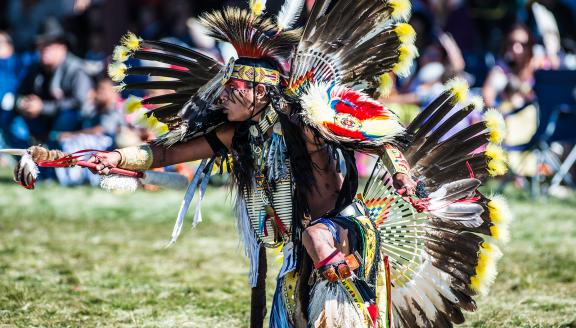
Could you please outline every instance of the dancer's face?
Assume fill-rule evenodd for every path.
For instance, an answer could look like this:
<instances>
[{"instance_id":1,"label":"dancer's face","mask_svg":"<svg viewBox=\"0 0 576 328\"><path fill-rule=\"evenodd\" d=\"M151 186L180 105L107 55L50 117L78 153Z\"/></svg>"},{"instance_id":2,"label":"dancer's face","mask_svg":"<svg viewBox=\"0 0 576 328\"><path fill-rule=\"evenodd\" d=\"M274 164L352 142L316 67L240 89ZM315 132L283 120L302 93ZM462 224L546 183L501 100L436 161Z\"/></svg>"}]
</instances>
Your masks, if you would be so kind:
<instances>
[{"instance_id":1,"label":"dancer's face","mask_svg":"<svg viewBox=\"0 0 576 328\"><path fill-rule=\"evenodd\" d=\"M265 86L261 85L251 86L251 83L240 80L232 79L226 83L224 92L222 94L219 99L220 103L223 108L223 112L227 115L227 119L232 122L239 122L247 120L254 117L254 113L259 112L262 107L263 99L265 96Z\"/></svg>"},{"instance_id":2,"label":"dancer's face","mask_svg":"<svg viewBox=\"0 0 576 328\"><path fill-rule=\"evenodd\" d=\"M254 93L254 89L250 87L249 82L232 79L226 83L224 91L220 97L220 101L223 108L223 112L227 115L228 120L233 122L244 121L250 118L253 113Z\"/></svg>"}]
</instances>

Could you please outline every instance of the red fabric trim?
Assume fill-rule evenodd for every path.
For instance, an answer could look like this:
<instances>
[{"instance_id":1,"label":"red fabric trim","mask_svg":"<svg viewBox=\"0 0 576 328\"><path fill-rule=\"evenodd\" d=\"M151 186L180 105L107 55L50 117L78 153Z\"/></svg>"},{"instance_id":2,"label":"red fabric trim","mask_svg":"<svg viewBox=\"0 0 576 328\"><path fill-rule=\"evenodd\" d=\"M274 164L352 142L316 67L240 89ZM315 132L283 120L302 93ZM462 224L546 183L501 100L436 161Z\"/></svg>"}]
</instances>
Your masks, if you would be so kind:
<instances>
[{"instance_id":1,"label":"red fabric trim","mask_svg":"<svg viewBox=\"0 0 576 328\"><path fill-rule=\"evenodd\" d=\"M328 264L339 261L344 260L345 258L344 254L337 249L327 257L314 265L315 269L318 269Z\"/></svg>"},{"instance_id":2,"label":"red fabric trim","mask_svg":"<svg viewBox=\"0 0 576 328\"><path fill-rule=\"evenodd\" d=\"M353 139L362 141L368 139L359 131L353 131L342 127L333 123L324 123L326 127L330 130L335 134L339 136L347 137Z\"/></svg>"}]
</instances>

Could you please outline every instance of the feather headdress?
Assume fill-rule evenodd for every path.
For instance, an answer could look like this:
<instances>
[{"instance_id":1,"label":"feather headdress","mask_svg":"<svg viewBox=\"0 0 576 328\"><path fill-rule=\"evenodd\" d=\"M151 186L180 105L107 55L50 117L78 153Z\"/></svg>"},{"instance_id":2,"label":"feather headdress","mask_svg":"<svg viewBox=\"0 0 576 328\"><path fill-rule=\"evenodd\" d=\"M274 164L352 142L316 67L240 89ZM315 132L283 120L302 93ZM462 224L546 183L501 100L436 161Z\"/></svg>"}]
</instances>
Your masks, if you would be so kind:
<instances>
[{"instance_id":1,"label":"feather headdress","mask_svg":"<svg viewBox=\"0 0 576 328\"><path fill-rule=\"evenodd\" d=\"M219 40L230 42L237 52L240 58L251 58L255 59L270 58L282 63L287 60L298 43L300 39L300 30L294 30L292 31L279 28L271 19L261 16L255 16L246 10L235 8L226 8L221 11L217 11L205 14L201 17L201 21L205 24L208 29L211 36Z\"/></svg>"}]
</instances>

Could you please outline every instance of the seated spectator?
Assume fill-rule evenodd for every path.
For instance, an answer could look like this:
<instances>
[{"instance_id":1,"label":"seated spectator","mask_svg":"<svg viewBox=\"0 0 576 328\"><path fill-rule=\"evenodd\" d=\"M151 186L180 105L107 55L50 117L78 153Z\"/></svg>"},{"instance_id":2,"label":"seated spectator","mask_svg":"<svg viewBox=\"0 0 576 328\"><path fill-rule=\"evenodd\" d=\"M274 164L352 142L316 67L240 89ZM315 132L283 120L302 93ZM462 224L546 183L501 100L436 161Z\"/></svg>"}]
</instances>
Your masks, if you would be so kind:
<instances>
[{"instance_id":1,"label":"seated spectator","mask_svg":"<svg viewBox=\"0 0 576 328\"><path fill-rule=\"evenodd\" d=\"M28 130L28 135L23 137L21 142L29 144L38 143L55 143L60 132L67 132L81 130L83 118L91 116L92 104L88 101L88 97L93 91L92 81L83 68L83 64L80 59L68 52L67 35L57 21L53 19L48 19L36 40L38 49L40 53L40 63L30 68L19 89L15 109L25 120ZM56 145L52 144L48 146L54 147Z\"/></svg>"},{"instance_id":2,"label":"seated spectator","mask_svg":"<svg viewBox=\"0 0 576 328\"><path fill-rule=\"evenodd\" d=\"M533 49L535 44L534 37L525 25L515 25L507 35L503 44L499 59L488 75L482 90L483 96L487 106L494 107L501 111L505 117L507 128L507 132L504 144L510 146L522 145L528 143L537 130L538 118L538 109L533 103L535 95L533 90L534 82L534 72L537 68L537 61L534 57ZM536 157L529 153L527 154L515 152L510 152L509 157L511 171L520 176L533 176L537 169L537 162Z\"/></svg>"},{"instance_id":3,"label":"seated spectator","mask_svg":"<svg viewBox=\"0 0 576 328\"><path fill-rule=\"evenodd\" d=\"M22 145L15 144L12 136L19 133L24 123L20 118L20 121L15 120L14 106L16 98L16 93L20 83L30 65L38 60L36 53L15 53L12 40L8 33L0 30L0 137L7 144L3 145L15 148L21 148Z\"/></svg>"},{"instance_id":4,"label":"seated spectator","mask_svg":"<svg viewBox=\"0 0 576 328\"><path fill-rule=\"evenodd\" d=\"M526 26L522 25L515 25L508 34L503 44L499 59L495 67L490 71L483 88L483 93L484 99L487 105L493 107L500 106L508 101L513 108L519 108L533 100L533 91L535 63L533 54L534 38Z\"/></svg>"},{"instance_id":5,"label":"seated spectator","mask_svg":"<svg viewBox=\"0 0 576 328\"><path fill-rule=\"evenodd\" d=\"M100 79L97 84L96 91L92 96L95 109L90 117L86 117L82 123L83 129L71 132L59 132L58 135L59 148L67 153L71 153L81 150L89 149L98 150L111 150L116 148L115 137L125 125L123 110L120 95L114 88L114 84L109 78L105 77ZM77 167L65 169L56 169L56 174L60 183L64 185L76 185L88 182L96 186L99 183L100 177L91 173L86 169Z\"/></svg>"},{"instance_id":6,"label":"seated spectator","mask_svg":"<svg viewBox=\"0 0 576 328\"><path fill-rule=\"evenodd\" d=\"M489 73L482 90L483 97L487 106L497 108L506 116L513 113L508 119L509 134L506 141L507 145L516 145L528 142L536 130L537 118L537 111L535 107L530 105L534 99L533 87L534 83L534 72L537 66L533 53L533 48L535 44L534 37L525 25L515 25L506 36L500 56L495 67Z\"/></svg>"}]
</instances>

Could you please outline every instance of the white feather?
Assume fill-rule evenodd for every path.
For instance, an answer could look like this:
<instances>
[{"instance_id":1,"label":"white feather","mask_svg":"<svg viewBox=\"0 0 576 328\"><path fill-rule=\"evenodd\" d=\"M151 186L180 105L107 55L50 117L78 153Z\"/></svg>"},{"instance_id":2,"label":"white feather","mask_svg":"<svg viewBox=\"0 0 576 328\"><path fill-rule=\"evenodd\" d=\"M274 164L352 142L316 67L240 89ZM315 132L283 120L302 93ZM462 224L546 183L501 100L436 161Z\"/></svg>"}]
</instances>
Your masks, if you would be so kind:
<instances>
[{"instance_id":1,"label":"white feather","mask_svg":"<svg viewBox=\"0 0 576 328\"><path fill-rule=\"evenodd\" d=\"M310 323L312 323L312 327L328 327L365 328L366 326L364 315L358 309L351 300L348 294L340 283L330 283L327 281L320 281L314 287L311 293L312 297L309 305Z\"/></svg>"},{"instance_id":2,"label":"white feather","mask_svg":"<svg viewBox=\"0 0 576 328\"><path fill-rule=\"evenodd\" d=\"M27 150L25 149L0 149L0 153L5 154L13 155L18 156L22 156L27 153Z\"/></svg>"},{"instance_id":3,"label":"white feather","mask_svg":"<svg viewBox=\"0 0 576 328\"><path fill-rule=\"evenodd\" d=\"M419 285L422 290L428 298L438 311L442 312L446 312L446 308L444 303L439 293L435 288L435 286L431 280L423 275L421 279L422 279Z\"/></svg>"},{"instance_id":4,"label":"white feather","mask_svg":"<svg viewBox=\"0 0 576 328\"><path fill-rule=\"evenodd\" d=\"M435 216L445 221L450 221L459 224L464 227L474 228L480 226L483 222L480 216L483 212L483 209L481 205L473 203L453 203L448 206L438 209L432 210L431 213Z\"/></svg>"},{"instance_id":5,"label":"white feather","mask_svg":"<svg viewBox=\"0 0 576 328\"><path fill-rule=\"evenodd\" d=\"M304 5L305 1L303 0L286 0L281 9L277 18L277 25L280 30L288 30L292 28L293 24L295 24L299 17Z\"/></svg>"},{"instance_id":6,"label":"white feather","mask_svg":"<svg viewBox=\"0 0 576 328\"><path fill-rule=\"evenodd\" d=\"M433 210L442 208L451 204L458 200L472 196L477 188L481 183L478 179L463 179L452 182L445 184L435 192L430 193L429 198L431 199L429 208Z\"/></svg>"},{"instance_id":7,"label":"white feather","mask_svg":"<svg viewBox=\"0 0 576 328\"><path fill-rule=\"evenodd\" d=\"M22 155L20 162L20 166L21 165L27 168L26 171L30 172L34 180L37 180L39 174L39 170L37 165L36 164L33 160L31 155L27 152Z\"/></svg>"},{"instance_id":8,"label":"white feather","mask_svg":"<svg viewBox=\"0 0 576 328\"><path fill-rule=\"evenodd\" d=\"M437 311L435 307L423 291L421 286L419 285L423 284L422 279L417 277L417 278L411 281L407 284L405 288L410 288L410 295L415 301L422 309L429 320L435 318L437 314Z\"/></svg>"},{"instance_id":9,"label":"white feather","mask_svg":"<svg viewBox=\"0 0 576 328\"><path fill-rule=\"evenodd\" d=\"M456 296L450 289L450 276L432 265L428 260L423 266L421 270L427 272L427 274L425 274L426 278L433 282L433 284L438 292L444 297L451 302L455 304L459 302L459 300Z\"/></svg>"}]
</instances>

